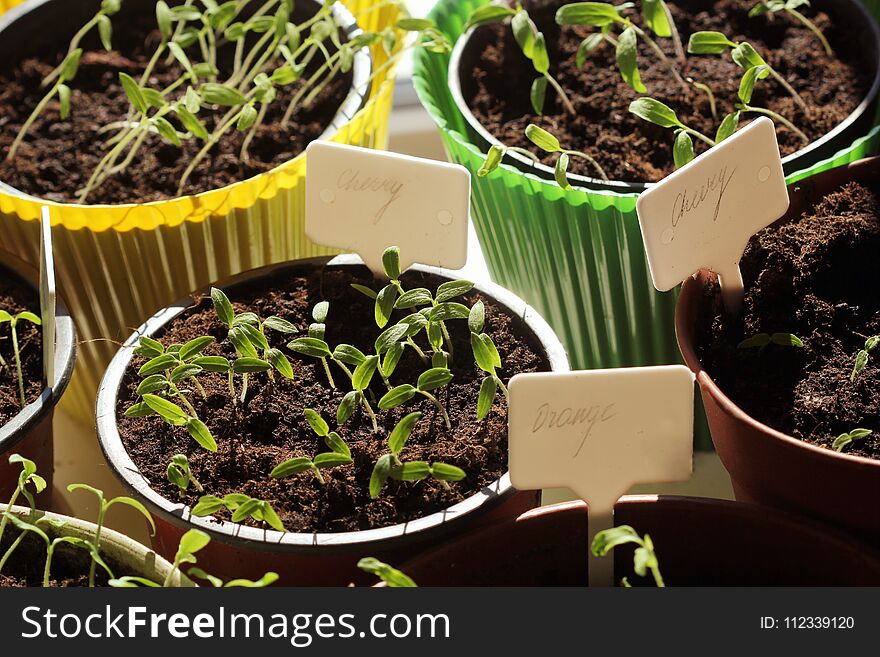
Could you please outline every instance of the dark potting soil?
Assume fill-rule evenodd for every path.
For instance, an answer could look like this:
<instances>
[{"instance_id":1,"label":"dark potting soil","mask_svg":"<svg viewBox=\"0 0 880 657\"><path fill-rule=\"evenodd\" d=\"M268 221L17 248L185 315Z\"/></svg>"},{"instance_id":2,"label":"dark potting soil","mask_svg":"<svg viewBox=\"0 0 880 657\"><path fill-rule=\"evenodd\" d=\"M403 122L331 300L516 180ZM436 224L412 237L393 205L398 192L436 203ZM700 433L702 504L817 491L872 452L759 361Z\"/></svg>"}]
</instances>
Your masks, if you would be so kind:
<instances>
[{"instance_id":1,"label":"dark potting soil","mask_svg":"<svg viewBox=\"0 0 880 657\"><path fill-rule=\"evenodd\" d=\"M200 448L185 431L163 423L158 417L126 418L121 415L136 400L137 370L145 359L135 358L120 391L118 425L125 447L153 488L168 498L194 505L201 495L191 487L184 495L166 479L166 468L173 454L185 453L206 494L242 493L271 502L289 532L340 532L382 527L415 519L448 508L498 479L507 469L507 407L499 395L488 418L476 421L476 404L482 376L474 362L465 320L446 322L454 344L451 383L436 394L452 419L452 431L447 431L439 413L429 401L419 396L395 410L382 411L374 404L381 431L374 435L370 420L360 406L348 423L336 428L336 411L349 383L346 376L334 363L329 364L338 389L331 389L321 362L292 352L284 347L294 337L270 332L270 343L289 353L296 378L289 382L276 374L272 384L264 373L252 376L245 408L231 404L226 374L210 374L199 377L208 396L189 395L201 419L207 423L220 448L215 455ZM366 353L374 353L374 342L380 331L373 320L373 301L350 288L350 282L376 287L368 270L326 270L249 286L231 296L236 312L252 311L264 318L274 314L291 321L306 335L313 307L323 299L330 302L326 339L332 350L339 343L352 344ZM417 410L424 413L402 453L403 461L442 461L462 468L468 476L445 490L438 481L389 482L378 499L371 501L367 487L376 460L387 451L387 436L402 416ZM521 321L473 291L460 300L470 306L482 297L487 306L486 332L493 337L502 358L501 378L507 381L513 374L550 369L545 354ZM323 471L327 484L322 486L311 472L276 481L267 475L275 466L292 457L313 456L328 449L309 427L303 415L304 408L316 409L350 446L354 463ZM216 338L204 353L235 357L209 298L203 298L157 336L166 346L206 334ZM426 367L409 347L391 379L392 385L415 382ZM417 273L404 274L403 288L428 287L434 291L442 280ZM370 389L378 400L387 390L377 374ZM430 354L423 334L415 340ZM393 323L410 311L397 311Z\"/></svg>"},{"instance_id":2,"label":"dark potting soil","mask_svg":"<svg viewBox=\"0 0 880 657\"><path fill-rule=\"evenodd\" d=\"M63 59L68 40L54 44L58 49L0 67L0 180L20 190L44 199L62 202L76 202L75 192L84 186L106 151L104 141L115 133L98 134L102 127L127 119L130 104L117 78L120 70L139 80L159 41L154 18L132 24L114 20L114 51L103 51L94 34L83 42L85 50L76 79L72 83L72 109L68 120L60 121L58 100L53 100L33 126L12 162L5 157L19 130L46 92L41 86L42 79ZM299 81L278 89L278 99L272 104L249 149L250 161L242 161L240 154L245 134L233 129L224 136L192 174L183 193L194 194L220 188L256 176L294 158L329 125L347 95L352 81L351 73L337 75L309 107L298 109L286 129L280 123L288 104L318 64L313 62ZM181 176L204 144L198 140L186 140L180 149L155 134L148 137L131 165L96 189L86 200L91 204L142 203L176 197ZM175 64L166 66L163 59L148 85L159 90L181 77L183 71ZM203 111L199 114L210 132L223 113ZM71 26L71 33L80 26Z\"/></svg>"},{"instance_id":3,"label":"dark potting soil","mask_svg":"<svg viewBox=\"0 0 880 657\"><path fill-rule=\"evenodd\" d=\"M16 331L18 336L26 403L31 403L39 397L42 391L42 334L40 328L22 319L17 324ZM0 357L5 364L0 364L0 428L22 410L19 392L10 323L0 323ZM29 311L39 316L40 312L38 295L7 270L0 269L0 308L14 315L23 311Z\"/></svg>"},{"instance_id":4,"label":"dark potting soil","mask_svg":"<svg viewBox=\"0 0 880 657\"><path fill-rule=\"evenodd\" d=\"M45 542L33 535L28 535L16 549L0 574L0 588L42 587L46 553ZM61 544L55 549L50 572L50 588L76 587L87 587L90 564L90 555L85 551L67 544ZM17 529L8 525L0 548L4 552L18 536ZM99 566L96 572L96 586L108 587L108 576ZM118 565L110 561L109 566L117 576L128 575L119 569Z\"/></svg>"},{"instance_id":5,"label":"dark potting soil","mask_svg":"<svg viewBox=\"0 0 880 657\"><path fill-rule=\"evenodd\" d=\"M554 19L560 0L534 0L523 4L545 35L551 63L550 73L561 83L578 112L575 118L565 111L552 88L548 88L544 117L533 114L528 94L536 73L517 45L508 23L479 27L473 36L479 56L474 70L463 74L463 94L476 119L504 144L528 149L553 166L556 156L542 152L523 136L527 124L534 123L558 136L564 148L584 151L596 158L610 179L631 182L660 180L674 169L672 158L673 131L644 122L628 111L629 104L640 96L621 80L613 47L604 43L587 59L582 69L576 67L576 55L580 42L592 31L587 28L558 27ZM836 56L830 60L813 34L787 15L747 17L754 0L671 0L669 6L685 47L691 33L702 30L721 31L734 41L748 41L799 93L810 109L807 117L791 96L770 78L757 82L752 105L771 109L794 122L813 141L841 123L863 99L870 84L868 74L877 64L868 62L851 35L856 26L835 24L827 14L801 7L829 39ZM733 110L743 72L728 55L688 55L682 74L711 87L717 100L718 121L712 117L708 95L693 87L686 95L660 60L641 39L639 43L639 69L648 94L672 107L685 124L713 138L721 118ZM792 154L806 144L785 126L776 125L782 155ZM570 172L596 177L596 170L579 158L571 158ZM669 38L654 38L666 54L674 59L674 46ZM638 9L626 14L643 27ZM698 154L705 148L695 139Z\"/></svg>"},{"instance_id":6,"label":"dark potting soil","mask_svg":"<svg viewBox=\"0 0 880 657\"><path fill-rule=\"evenodd\" d=\"M880 203L877 190L851 183L827 196L796 220L763 230L751 239L741 263L746 292L742 314L732 318L721 310L716 285L704 290L713 302L704 304L705 314L698 319L697 348L702 364L724 392L751 417L792 436L829 449L837 436L857 428L872 429L875 434L844 447L844 453L880 459L880 360L875 352L853 383L850 379L856 356L868 337L880 334L880 296L875 285L880 278ZM740 349L736 346L745 338L760 333L793 333L802 339L805 348L769 346L764 349Z\"/></svg>"}]
</instances>

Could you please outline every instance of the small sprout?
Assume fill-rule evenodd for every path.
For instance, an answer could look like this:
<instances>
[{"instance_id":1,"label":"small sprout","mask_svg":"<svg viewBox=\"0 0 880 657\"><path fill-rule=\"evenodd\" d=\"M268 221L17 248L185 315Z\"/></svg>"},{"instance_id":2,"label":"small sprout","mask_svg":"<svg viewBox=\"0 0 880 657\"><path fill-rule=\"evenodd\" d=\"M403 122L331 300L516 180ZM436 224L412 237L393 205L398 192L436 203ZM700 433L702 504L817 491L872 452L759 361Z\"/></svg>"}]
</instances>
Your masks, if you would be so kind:
<instances>
[{"instance_id":1,"label":"small sprout","mask_svg":"<svg viewBox=\"0 0 880 657\"><path fill-rule=\"evenodd\" d=\"M38 326L42 324L41 320L38 316L31 312L26 311L13 315L4 310L0 309L0 325L9 322L13 348L20 403L22 408L26 406L26 401L24 389L24 382L21 365L21 358L17 327L19 321L26 321ZM0 365L4 364L0 361Z\"/></svg>"},{"instance_id":2,"label":"small sprout","mask_svg":"<svg viewBox=\"0 0 880 657\"><path fill-rule=\"evenodd\" d=\"M191 567L187 572L188 577L195 577L206 581L216 588L264 588L269 586L278 581L279 575L274 572L267 572L258 580L254 581L240 578L231 580L225 583L219 578L209 574L200 568L196 567Z\"/></svg>"},{"instance_id":3,"label":"small sprout","mask_svg":"<svg viewBox=\"0 0 880 657\"><path fill-rule=\"evenodd\" d=\"M868 365L870 353L880 344L880 335L876 336L873 336L867 339L863 348L857 354L853 370L851 376L851 382L854 382L856 378L864 369Z\"/></svg>"},{"instance_id":4,"label":"small sprout","mask_svg":"<svg viewBox=\"0 0 880 657\"><path fill-rule=\"evenodd\" d=\"M766 333L759 333L741 341L737 346L738 349L760 348L762 350L771 344L786 347L794 347L803 348L804 344L802 340L795 335L788 333L775 333L771 335Z\"/></svg>"},{"instance_id":5,"label":"small sprout","mask_svg":"<svg viewBox=\"0 0 880 657\"><path fill-rule=\"evenodd\" d=\"M632 543L637 545L634 556L634 570L639 576L644 577L650 569L657 587L666 587L659 569L659 563L650 537L647 533L642 538L631 526L623 525L599 532L594 538L591 548L592 554L597 557L603 557L616 547L625 544ZM628 582L624 578L624 586L628 586Z\"/></svg>"},{"instance_id":6,"label":"small sprout","mask_svg":"<svg viewBox=\"0 0 880 657\"><path fill-rule=\"evenodd\" d=\"M438 410L443 418L447 428L451 430L451 420L443 405L431 391L444 387L454 378L451 371L444 367L436 367L423 372L418 379L416 386L405 384L395 387L383 396L378 403L380 409L387 410L397 407L409 401L418 394L429 400Z\"/></svg>"},{"instance_id":7,"label":"small sprout","mask_svg":"<svg viewBox=\"0 0 880 657\"><path fill-rule=\"evenodd\" d=\"M602 180L608 181L609 179L605 171L593 157L584 152L564 149L557 138L549 132L534 124L530 124L525 131L525 136L534 144L542 150L548 153L558 153L555 169L555 178L558 185L567 190L572 188L567 179L567 173L570 157L580 158L588 162L597 172Z\"/></svg>"},{"instance_id":8,"label":"small sprout","mask_svg":"<svg viewBox=\"0 0 880 657\"><path fill-rule=\"evenodd\" d=\"M286 531L280 519L275 511L267 501L256 499L244 494L230 493L221 498L211 495L202 496L192 510L192 514L197 517L210 516L225 508L232 514L232 522L239 523L249 518L267 525L280 532Z\"/></svg>"},{"instance_id":9,"label":"small sprout","mask_svg":"<svg viewBox=\"0 0 880 657\"><path fill-rule=\"evenodd\" d=\"M409 577L402 572L372 557L360 559L357 565L359 569L365 572L376 576L390 587L417 587L416 583Z\"/></svg>"},{"instance_id":10,"label":"small sprout","mask_svg":"<svg viewBox=\"0 0 880 657\"><path fill-rule=\"evenodd\" d=\"M873 431L868 429L858 428L846 433L839 435L834 441L832 445L832 450L839 452L843 452L844 448L855 440L860 440L872 435Z\"/></svg>"},{"instance_id":11,"label":"small sprout","mask_svg":"<svg viewBox=\"0 0 880 657\"><path fill-rule=\"evenodd\" d=\"M389 478L401 481L418 481L430 478L437 480L448 490L450 481L460 481L466 477L466 473L458 467L439 462L429 463L422 461L402 462L400 455L415 426L422 417L422 412L413 412L401 419L389 435L387 443L390 452L380 457L374 467L369 484L369 491L372 499L378 498Z\"/></svg>"},{"instance_id":12,"label":"small sprout","mask_svg":"<svg viewBox=\"0 0 880 657\"><path fill-rule=\"evenodd\" d=\"M169 571L163 584L164 589L170 587L175 574L184 563L195 564L197 561L195 554L205 548L211 541L210 536L206 533L197 529L190 529L181 537L177 551L170 571Z\"/></svg>"},{"instance_id":13,"label":"small sprout","mask_svg":"<svg viewBox=\"0 0 880 657\"><path fill-rule=\"evenodd\" d=\"M482 301L478 301L471 310L468 320L468 325L471 332L471 346L478 367L489 375L482 380L477 405L477 420L482 420L490 413L498 388L502 391L504 397L508 398L508 391L502 380L497 376L496 369L502 366L500 355L491 337L483 331L485 319L485 308Z\"/></svg>"},{"instance_id":14,"label":"small sprout","mask_svg":"<svg viewBox=\"0 0 880 657\"><path fill-rule=\"evenodd\" d=\"M764 14L774 14L780 12L784 12L790 15L800 22L818 38L825 52L828 57L833 57L834 53L827 39L822 32L817 26L798 10L799 7L806 6L810 6L810 0L760 0L749 12L749 17L753 17Z\"/></svg>"},{"instance_id":15,"label":"small sprout","mask_svg":"<svg viewBox=\"0 0 880 657\"><path fill-rule=\"evenodd\" d=\"M106 500L103 491L85 484L71 484L66 487L68 492L82 490L91 493L98 499L98 511L95 534L88 546L92 554L92 560L89 575L89 587L95 587L96 566L100 565L107 571L111 578L114 576L100 559L100 552L101 536L107 511L116 504L122 504L135 509L145 518L150 526L153 536L156 532L156 526L150 513L142 503L130 497L121 496Z\"/></svg>"},{"instance_id":16,"label":"small sprout","mask_svg":"<svg viewBox=\"0 0 880 657\"><path fill-rule=\"evenodd\" d=\"M285 478L308 471L313 472L318 481L322 486L326 483L322 475L321 470L352 463L351 452L350 448L336 432L331 432L327 423L314 409L305 409L305 416L310 427L317 436L323 437L326 445L331 451L319 454L313 459L306 457L298 457L284 462L275 467L269 475L273 478Z\"/></svg>"},{"instance_id":17,"label":"small sprout","mask_svg":"<svg viewBox=\"0 0 880 657\"><path fill-rule=\"evenodd\" d=\"M186 456L182 454L178 454L173 456L167 468L167 477L170 482L178 487L182 493L187 491L191 483L201 494L205 490L193 474L188 460Z\"/></svg>"}]
</instances>

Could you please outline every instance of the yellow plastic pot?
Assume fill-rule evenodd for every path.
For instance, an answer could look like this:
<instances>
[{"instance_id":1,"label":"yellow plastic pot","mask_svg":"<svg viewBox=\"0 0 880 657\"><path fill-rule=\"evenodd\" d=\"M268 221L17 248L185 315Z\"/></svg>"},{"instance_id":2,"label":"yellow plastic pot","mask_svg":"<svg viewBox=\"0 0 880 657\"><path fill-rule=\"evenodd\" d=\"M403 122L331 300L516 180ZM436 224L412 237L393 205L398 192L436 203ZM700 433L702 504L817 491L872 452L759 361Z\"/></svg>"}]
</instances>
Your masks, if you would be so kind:
<instances>
[{"instance_id":1,"label":"yellow plastic pot","mask_svg":"<svg viewBox=\"0 0 880 657\"><path fill-rule=\"evenodd\" d=\"M65 398L65 410L84 422L93 422L96 391L104 370L117 348L111 341L121 342L147 317L192 290L243 271L283 261L329 254L330 250L310 242L304 234L304 191L306 160L304 152L292 160L252 179L200 194L144 204L106 205L80 205L49 202L0 186L0 250L9 251L28 263L38 263L39 219L42 205L51 206L57 276L82 341L74 377ZM367 98L350 120L333 122L338 131L328 138L336 142L374 148L387 147L387 126L393 98L395 67L382 68L389 58L380 44L371 50L373 71L382 70L369 87ZM399 8L382 0L344 0L343 4L363 30L378 31L398 20ZM8 10L23 12L43 6L48 0L0 0L0 20Z\"/></svg>"}]
</instances>

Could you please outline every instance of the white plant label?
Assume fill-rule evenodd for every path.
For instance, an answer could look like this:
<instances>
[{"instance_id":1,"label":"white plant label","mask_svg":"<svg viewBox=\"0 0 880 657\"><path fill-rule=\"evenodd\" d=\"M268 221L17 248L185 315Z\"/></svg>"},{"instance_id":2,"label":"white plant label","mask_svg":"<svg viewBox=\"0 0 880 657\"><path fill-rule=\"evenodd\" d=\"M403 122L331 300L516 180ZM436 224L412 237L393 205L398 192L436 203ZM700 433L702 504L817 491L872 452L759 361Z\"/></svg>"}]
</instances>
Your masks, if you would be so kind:
<instances>
[{"instance_id":1,"label":"white plant label","mask_svg":"<svg viewBox=\"0 0 880 657\"><path fill-rule=\"evenodd\" d=\"M50 211L45 205L42 209L41 224L40 259L40 305L42 329L44 376L48 388L54 386L55 378L56 308L56 285Z\"/></svg>"},{"instance_id":2,"label":"white plant label","mask_svg":"<svg viewBox=\"0 0 880 657\"><path fill-rule=\"evenodd\" d=\"M388 246L400 246L401 268L405 269L416 262L452 269L462 268L466 263L470 189L470 174L464 167L420 158L315 140L307 148L306 212L306 233L311 240L320 244L356 252L377 276L383 273L381 255Z\"/></svg>"},{"instance_id":3,"label":"white plant label","mask_svg":"<svg viewBox=\"0 0 880 657\"><path fill-rule=\"evenodd\" d=\"M613 506L635 484L676 482L689 479L692 474L694 377L689 369L680 365L665 366L527 374L514 376L509 385L509 468L513 487L522 490L568 487L588 504L590 543L597 532L613 526ZM590 559L590 585L612 585L613 562L611 554L600 559Z\"/></svg>"},{"instance_id":4,"label":"white plant label","mask_svg":"<svg viewBox=\"0 0 880 657\"><path fill-rule=\"evenodd\" d=\"M661 291L668 291L702 268L718 274L726 310L736 313L742 301L743 285L739 262L750 238L785 214L790 205L773 122L762 116L641 194L637 202L637 210L654 287Z\"/></svg>"}]
</instances>

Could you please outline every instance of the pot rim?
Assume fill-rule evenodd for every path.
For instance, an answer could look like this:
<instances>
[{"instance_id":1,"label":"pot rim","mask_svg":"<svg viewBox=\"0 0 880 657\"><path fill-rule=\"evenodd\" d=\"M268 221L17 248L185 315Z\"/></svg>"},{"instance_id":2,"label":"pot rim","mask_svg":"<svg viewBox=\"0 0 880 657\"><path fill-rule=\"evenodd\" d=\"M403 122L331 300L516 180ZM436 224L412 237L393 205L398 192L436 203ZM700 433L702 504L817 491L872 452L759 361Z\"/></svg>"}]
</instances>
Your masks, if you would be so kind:
<instances>
[{"instance_id":1,"label":"pot rim","mask_svg":"<svg viewBox=\"0 0 880 657\"><path fill-rule=\"evenodd\" d=\"M352 82L348 94L326 128L315 140L330 140L365 107L372 90L371 78L373 65L369 47L365 46L354 53L352 68ZM296 160L305 156L305 148L299 154L271 169L246 179L236 181L222 187L214 188L195 194L171 197L146 203L98 204L89 204L79 205L68 201L60 205L74 205L83 209L102 208L151 207L187 198L200 199L206 196L241 185L251 183L266 176L272 175L287 167ZM336 23L349 42L363 32L354 16L340 1L332 6L332 12ZM31 11L44 5L62 0L27 0L0 15L0 36L20 18ZM0 179L0 192L39 203L54 203L21 191ZM305 0L318 6L318 0Z\"/></svg>"},{"instance_id":2,"label":"pot rim","mask_svg":"<svg viewBox=\"0 0 880 657\"><path fill-rule=\"evenodd\" d=\"M731 400L720 388L704 368L696 352L694 333L694 325L703 287L706 282L717 279L715 274L707 270L701 270L684 280L675 310L675 332L680 351L688 367L694 374L704 393L708 393L728 416L761 432L790 449L799 450L801 454L815 458L826 458L845 467L856 467L860 469L873 469L880 474L880 460L826 449L788 435L753 418ZM813 183L824 178L839 177L843 171L863 171L870 173L872 168L880 166L880 156L875 156L822 172L808 180ZM806 180L788 185L790 192L797 187L802 187ZM787 213L773 224L790 219Z\"/></svg>"},{"instance_id":3,"label":"pot rim","mask_svg":"<svg viewBox=\"0 0 880 657\"><path fill-rule=\"evenodd\" d=\"M447 84L455 104L470 128L491 146L505 147L503 143L492 135L472 113L462 93L460 69L464 53L477 27L473 27L458 38L451 54L447 74ZM877 65L872 83L863 99L845 119L828 132L803 148L782 158L783 166L796 165L798 159L818 150L847 130L873 107L880 96L880 65ZM607 181L569 172L568 178L574 189L590 192L611 192L623 195L638 194L654 186L655 182L631 182L616 180ZM531 175L543 182L550 183L554 178L554 169L540 162L534 162L528 158L515 152L507 152L505 156L514 162L511 168L524 175ZM880 28L877 21L859 0L828 0L834 3L847 4L854 11L862 12L862 25L868 25L878 52L880 52ZM485 156L482 147L472 144Z\"/></svg>"},{"instance_id":4,"label":"pot rim","mask_svg":"<svg viewBox=\"0 0 880 657\"><path fill-rule=\"evenodd\" d=\"M140 335L151 335L195 303L193 296L207 293L207 288L156 313L131 335L113 358L104 376L98 393L96 413L98 438L108 463L128 490L141 498L150 509L162 519L172 524L194 526L210 534L214 540L255 549L301 553L316 550L328 553L341 552L356 546L366 549L390 540L408 542L436 532L472 512L496 505L516 494L507 471L496 481L458 503L441 511L408 522L368 530L333 533L311 532L281 532L269 529L259 529L210 517L193 517L189 505L168 500L151 487L125 449L116 422L118 393ZM512 316L519 317L540 343L546 354L552 371L569 371L569 363L561 342L547 323L536 311L511 292L491 282L474 284L474 290L492 298ZM358 256L342 255L331 258L323 257L297 260L255 269L222 281L222 288L296 269L331 267L348 268L364 265ZM457 272L441 268L416 264L409 270L456 279Z\"/></svg>"},{"instance_id":5,"label":"pot rim","mask_svg":"<svg viewBox=\"0 0 880 657\"><path fill-rule=\"evenodd\" d=\"M101 552L112 559L118 561L126 554L145 559L149 564L151 560L156 576L167 576L174 566L155 551L126 535L120 532L104 526L101 531ZM45 517L66 523L61 527L49 529L60 535L81 537L86 536L93 537L97 527L94 523L74 517L38 509L39 518ZM0 516L7 510L19 517L28 518L31 511L29 507L0 503ZM173 579L176 587L192 587L196 585L178 569ZM138 573L125 573L143 576L150 576L146 571Z\"/></svg>"},{"instance_id":6,"label":"pot rim","mask_svg":"<svg viewBox=\"0 0 880 657\"><path fill-rule=\"evenodd\" d=\"M40 397L29 404L5 424L0 426L0 455L12 451L46 416L52 412L64 393L72 377L76 358L76 343L77 339L75 325L59 293L56 297L56 338L55 361L55 380L52 385L44 385ZM39 296L39 274L36 269L10 254L3 252L0 273L4 269L13 273Z\"/></svg>"}]
</instances>

